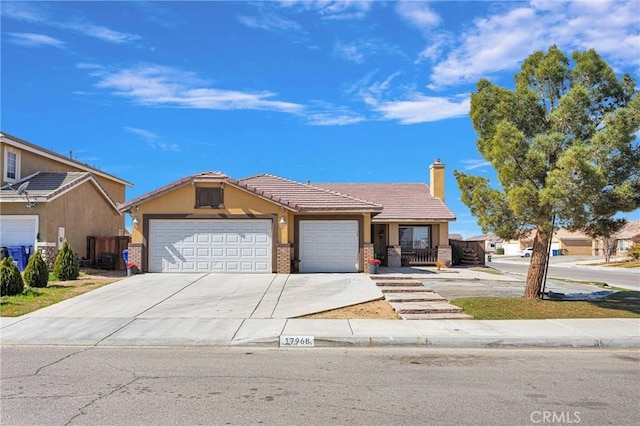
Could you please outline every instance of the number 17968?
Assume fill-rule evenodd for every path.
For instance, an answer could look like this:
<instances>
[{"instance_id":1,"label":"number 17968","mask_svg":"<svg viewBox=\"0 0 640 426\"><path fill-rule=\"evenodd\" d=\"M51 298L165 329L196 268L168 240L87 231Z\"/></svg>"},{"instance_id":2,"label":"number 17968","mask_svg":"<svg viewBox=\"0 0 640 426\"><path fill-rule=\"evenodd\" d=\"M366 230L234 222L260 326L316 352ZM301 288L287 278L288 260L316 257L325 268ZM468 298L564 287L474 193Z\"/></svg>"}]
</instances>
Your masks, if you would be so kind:
<instances>
[{"instance_id":1,"label":"number 17968","mask_svg":"<svg viewBox=\"0 0 640 426\"><path fill-rule=\"evenodd\" d=\"M280 336L280 346L314 346L314 336Z\"/></svg>"}]
</instances>

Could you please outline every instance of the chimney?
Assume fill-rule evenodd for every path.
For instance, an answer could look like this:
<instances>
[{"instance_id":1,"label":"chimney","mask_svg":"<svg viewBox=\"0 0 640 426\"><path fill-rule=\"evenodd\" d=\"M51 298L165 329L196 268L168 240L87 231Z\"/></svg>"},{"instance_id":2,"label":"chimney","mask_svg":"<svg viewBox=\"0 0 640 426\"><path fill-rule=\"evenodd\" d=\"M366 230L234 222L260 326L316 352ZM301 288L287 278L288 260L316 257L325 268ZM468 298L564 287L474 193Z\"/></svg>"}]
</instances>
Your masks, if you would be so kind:
<instances>
[{"instance_id":1,"label":"chimney","mask_svg":"<svg viewBox=\"0 0 640 426\"><path fill-rule=\"evenodd\" d=\"M441 162L439 158L436 158L433 164L430 165L430 192L432 197L438 198L444 202L445 200L445 187L444 183L445 171L445 165Z\"/></svg>"}]
</instances>

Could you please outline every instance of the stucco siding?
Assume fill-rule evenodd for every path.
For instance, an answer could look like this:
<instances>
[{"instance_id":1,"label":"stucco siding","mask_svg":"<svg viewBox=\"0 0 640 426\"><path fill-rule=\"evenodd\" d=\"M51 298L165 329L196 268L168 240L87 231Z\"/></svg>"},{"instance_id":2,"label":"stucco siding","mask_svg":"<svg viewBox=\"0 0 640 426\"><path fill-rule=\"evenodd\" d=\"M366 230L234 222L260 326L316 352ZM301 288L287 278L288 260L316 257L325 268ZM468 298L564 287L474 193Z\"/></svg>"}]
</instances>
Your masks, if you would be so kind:
<instances>
[{"instance_id":1,"label":"stucco siding","mask_svg":"<svg viewBox=\"0 0 640 426\"><path fill-rule=\"evenodd\" d=\"M56 172L60 173L69 172L85 172L85 170L69 165L60 163L54 160L23 150L21 153L21 164L22 162L21 172L22 178L37 172ZM124 185L98 175L93 174L103 188L111 197L115 202L122 203L125 201L125 187Z\"/></svg>"},{"instance_id":2,"label":"stucco siding","mask_svg":"<svg viewBox=\"0 0 640 426\"><path fill-rule=\"evenodd\" d=\"M97 191L93 184L86 182L66 195L50 202L47 211L47 216L44 222L46 229L47 241L51 241L51 235L54 242L57 237L58 227L65 227L65 236L78 255L84 256L86 251L86 236L118 236L120 230L124 230L124 216L117 213Z\"/></svg>"},{"instance_id":3,"label":"stucco siding","mask_svg":"<svg viewBox=\"0 0 640 426\"><path fill-rule=\"evenodd\" d=\"M280 206L250 194L242 190L226 185L224 189L224 209L200 208L195 208L195 187L188 184L142 204L131 215L140 219L139 227L132 229L132 243L143 243L142 217L146 214L183 214L206 215L249 216L256 215L277 215L281 217L284 213ZM216 185L198 185L202 186L212 187ZM288 232L280 231L281 235Z\"/></svg>"},{"instance_id":4,"label":"stucco siding","mask_svg":"<svg viewBox=\"0 0 640 426\"><path fill-rule=\"evenodd\" d=\"M84 256L86 251L86 236L117 236L120 230L124 230L124 216L118 214L90 182L85 182L73 190L56 199L46 203L39 203L32 209L27 208L25 203L2 203L2 215L39 215L39 242L57 242L58 227L65 227L65 238L79 256Z\"/></svg>"}]
</instances>

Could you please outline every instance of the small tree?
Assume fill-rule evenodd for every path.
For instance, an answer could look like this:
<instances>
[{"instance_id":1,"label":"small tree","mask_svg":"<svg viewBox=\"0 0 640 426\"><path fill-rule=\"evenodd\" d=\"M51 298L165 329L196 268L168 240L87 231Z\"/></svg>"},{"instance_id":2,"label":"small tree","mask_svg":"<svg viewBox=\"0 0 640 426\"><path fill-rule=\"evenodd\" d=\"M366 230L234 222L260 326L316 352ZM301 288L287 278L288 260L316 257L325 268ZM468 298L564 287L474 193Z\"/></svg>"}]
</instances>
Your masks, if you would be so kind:
<instances>
[{"instance_id":1,"label":"small tree","mask_svg":"<svg viewBox=\"0 0 640 426\"><path fill-rule=\"evenodd\" d=\"M61 281L74 280L78 278L80 270L79 263L75 254L70 246L65 239L62 247L56 258L53 271L55 276Z\"/></svg>"},{"instance_id":2,"label":"small tree","mask_svg":"<svg viewBox=\"0 0 640 426\"><path fill-rule=\"evenodd\" d=\"M629 247L627 252L629 256L636 260L640 259L640 243L635 243Z\"/></svg>"},{"instance_id":3,"label":"small tree","mask_svg":"<svg viewBox=\"0 0 640 426\"><path fill-rule=\"evenodd\" d=\"M515 90L500 87L485 79L480 80L471 98L470 117L478 135L477 146L479 152L496 170L499 185L492 185L488 178L454 171L463 203L469 207L484 232L493 233L505 239L520 238L535 230L532 255L525 290L525 299L537 298L542 289L551 237L557 225L572 230L584 230L597 220L613 218L619 212L628 212L640 207L640 147L636 138L640 125L640 98L631 75L616 76L613 69L593 50L572 53L571 60L554 45L547 52L537 51L525 59L515 78Z\"/></svg>"},{"instance_id":4,"label":"small tree","mask_svg":"<svg viewBox=\"0 0 640 426\"><path fill-rule=\"evenodd\" d=\"M48 267L42 258L39 249L30 258L23 274L24 281L27 286L41 288L46 287L48 283L49 273Z\"/></svg>"},{"instance_id":5,"label":"small tree","mask_svg":"<svg viewBox=\"0 0 640 426\"><path fill-rule=\"evenodd\" d=\"M614 219L610 217L601 217L593 220L584 228L584 232L596 240L600 239L603 243L604 247L605 262L609 264L611 256L615 254L617 249L617 239L614 235L623 228L627 223L627 219Z\"/></svg>"},{"instance_id":6,"label":"small tree","mask_svg":"<svg viewBox=\"0 0 640 426\"><path fill-rule=\"evenodd\" d=\"M24 289L24 283L20 272L13 262L13 257L5 257L0 263L0 296L13 296L22 293Z\"/></svg>"}]
</instances>

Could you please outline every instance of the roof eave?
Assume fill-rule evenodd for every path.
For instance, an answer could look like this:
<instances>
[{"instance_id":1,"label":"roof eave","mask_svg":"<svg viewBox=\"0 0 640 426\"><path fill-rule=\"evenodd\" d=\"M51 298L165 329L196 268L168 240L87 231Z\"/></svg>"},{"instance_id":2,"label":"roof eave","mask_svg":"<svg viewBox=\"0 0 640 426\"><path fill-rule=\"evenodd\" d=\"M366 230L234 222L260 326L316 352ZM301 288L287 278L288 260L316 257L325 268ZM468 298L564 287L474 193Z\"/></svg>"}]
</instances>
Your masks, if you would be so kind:
<instances>
[{"instance_id":1,"label":"roof eave","mask_svg":"<svg viewBox=\"0 0 640 426\"><path fill-rule=\"evenodd\" d=\"M417 222L440 223L452 222L456 221L456 218L397 218L390 218L388 217L378 218L377 217L371 220L374 222L397 222L406 223L413 222L413 223Z\"/></svg>"},{"instance_id":2,"label":"roof eave","mask_svg":"<svg viewBox=\"0 0 640 426\"><path fill-rule=\"evenodd\" d=\"M61 163L82 169L82 170L93 173L97 175L124 185L129 187L133 187L132 183L105 172L99 170L81 162L65 157L57 153L40 147L36 145L1 131L0 135L2 142L20 149L40 155L46 158L52 159Z\"/></svg>"}]
</instances>

